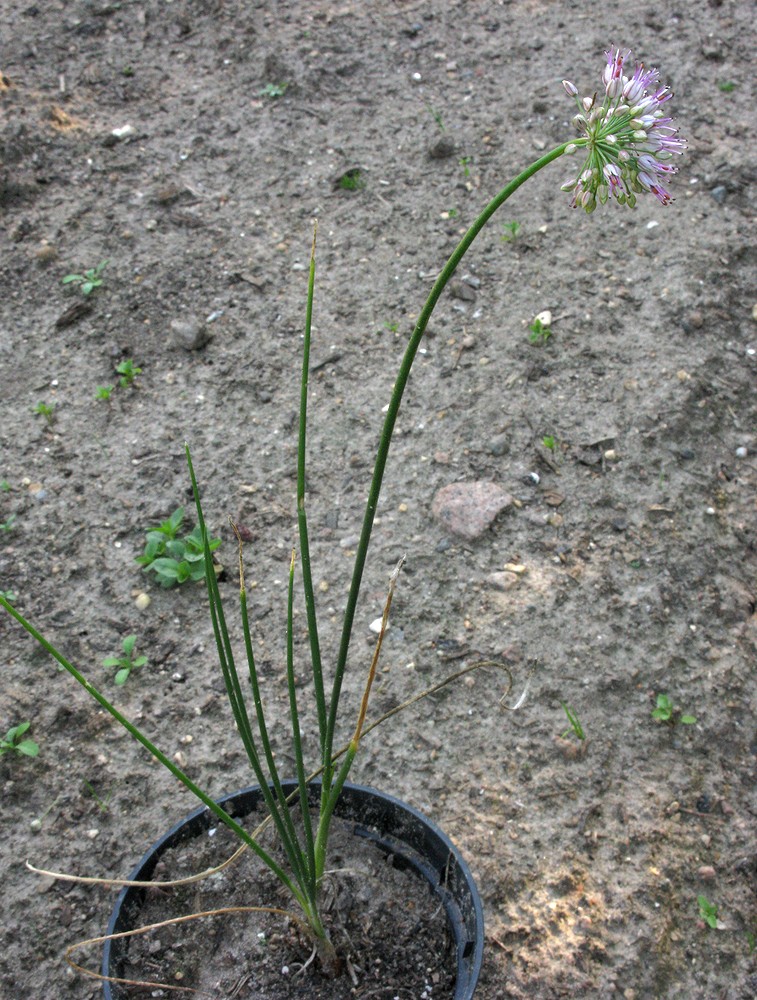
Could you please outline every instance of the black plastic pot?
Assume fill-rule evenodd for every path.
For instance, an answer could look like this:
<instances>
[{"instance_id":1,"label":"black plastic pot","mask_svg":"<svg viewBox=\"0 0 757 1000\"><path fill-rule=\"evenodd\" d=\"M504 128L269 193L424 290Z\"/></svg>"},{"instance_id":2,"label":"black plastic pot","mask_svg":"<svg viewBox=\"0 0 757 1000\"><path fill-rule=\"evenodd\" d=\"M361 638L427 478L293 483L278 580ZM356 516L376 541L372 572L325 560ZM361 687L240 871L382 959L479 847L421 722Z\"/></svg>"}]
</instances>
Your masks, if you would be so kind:
<instances>
[{"instance_id":1,"label":"black plastic pot","mask_svg":"<svg viewBox=\"0 0 757 1000\"><path fill-rule=\"evenodd\" d=\"M334 814L354 824L354 835L370 839L395 858L395 863L410 868L426 881L445 909L450 931L457 947L457 978L454 1000L471 1000L479 977L483 954L484 930L482 905L470 870L457 849L441 830L419 812L395 798L368 787L345 784ZM188 815L150 848L130 876L131 880L147 881L151 878L160 857L168 849L199 835L220 821L204 806ZM127 887L120 892L106 932L112 934L134 928L133 918L140 910L145 888ZM225 810L238 819L251 813L263 801L259 787L254 786L218 799ZM129 938L105 942L101 972L106 976L119 976L129 948ZM319 802L320 786L315 782L310 788L314 806ZM103 988L106 1000L114 1000L111 985L105 981ZM283 787L287 794L296 788L295 782L286 782Z\"/></svg>"}]
</instances>

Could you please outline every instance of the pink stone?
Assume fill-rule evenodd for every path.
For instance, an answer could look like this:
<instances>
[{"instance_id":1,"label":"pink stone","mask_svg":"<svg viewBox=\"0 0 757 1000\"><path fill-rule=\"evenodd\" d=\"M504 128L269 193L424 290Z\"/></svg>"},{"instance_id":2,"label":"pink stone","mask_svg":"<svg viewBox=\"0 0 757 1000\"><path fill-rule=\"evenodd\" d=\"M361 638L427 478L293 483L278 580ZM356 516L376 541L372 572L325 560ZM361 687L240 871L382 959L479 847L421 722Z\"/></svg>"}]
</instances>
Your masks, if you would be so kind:
<instances>
[{"instance_id":1,"label":"pink stone","mask_svg":"<svg viewBox=\"0 0 757 1000\"><path fill-rule=\"evenodd\" d=\"M432 503L432 513L448 532L470 541L476 539L489 527L500 512L512 504L512 497L498 484L491 482L474 482L470 483L458 482L441 488L436 494Z\"/></svg>"}]
</instances>

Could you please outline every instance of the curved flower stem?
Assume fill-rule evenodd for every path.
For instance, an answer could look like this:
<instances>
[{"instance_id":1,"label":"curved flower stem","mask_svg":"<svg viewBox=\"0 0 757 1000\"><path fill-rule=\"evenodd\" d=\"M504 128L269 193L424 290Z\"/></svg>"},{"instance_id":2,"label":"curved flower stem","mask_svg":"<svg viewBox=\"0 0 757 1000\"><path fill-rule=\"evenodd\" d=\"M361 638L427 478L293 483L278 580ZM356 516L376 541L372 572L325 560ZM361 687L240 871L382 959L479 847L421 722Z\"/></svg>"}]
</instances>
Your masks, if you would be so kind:
<instances>
[{"instance_id":1,"label":"curved flower stem","mask_svg":"<svg viewBox=\"0 0 757 1000\"><path fill-rule=\"evenodd\" d=\"M405 351L394 385L381 433L360 536L345 612L330 704L326 743L323 751L324 773L324 786L329 787L333 777L332 752L342 683L346 666L358 597L393 431L410 372L423 336L438 299L474 240L492 216L522 184L541 169L560 157L571 143L566 142L544 155L522 172L500 191L483 210L465 234L438 276L418 319Z\"/></svg>"}]
</instances>

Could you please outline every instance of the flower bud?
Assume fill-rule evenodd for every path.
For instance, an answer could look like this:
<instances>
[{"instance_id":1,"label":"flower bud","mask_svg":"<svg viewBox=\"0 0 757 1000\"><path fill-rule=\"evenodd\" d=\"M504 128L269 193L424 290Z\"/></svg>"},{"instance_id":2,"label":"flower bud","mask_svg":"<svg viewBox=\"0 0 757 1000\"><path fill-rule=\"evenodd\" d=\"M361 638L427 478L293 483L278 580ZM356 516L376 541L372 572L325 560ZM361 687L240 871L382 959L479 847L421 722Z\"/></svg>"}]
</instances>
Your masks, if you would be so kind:
<instances>
[{"instance_id":1,"label":"flower bud","mask_svg":"<svg viewBox=\"0 0 757 1000\"><path fill-rule=\"evenodd\" d=\"M562 84L566 92L569 97L573 97L577 96L578 92L576 86L572 82L567 80L563 80Z\"/></svg>"}]
</instances>

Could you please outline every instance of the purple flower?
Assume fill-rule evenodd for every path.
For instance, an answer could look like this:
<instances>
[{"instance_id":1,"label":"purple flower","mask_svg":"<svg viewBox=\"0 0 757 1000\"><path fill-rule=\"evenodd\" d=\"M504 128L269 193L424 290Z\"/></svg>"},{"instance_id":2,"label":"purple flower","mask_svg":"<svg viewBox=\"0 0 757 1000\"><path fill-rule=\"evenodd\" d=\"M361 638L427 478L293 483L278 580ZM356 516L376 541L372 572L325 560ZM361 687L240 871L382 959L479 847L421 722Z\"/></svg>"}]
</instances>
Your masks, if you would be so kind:
<instances>
[{"instance_id":1,"label":"purple flower","mask_svg":"<svg viewBox=\"0 0 757 1000\"><path fill-rule=\"evenodd\" d=\"M672 121L661 109L673 96L669 87L659 85L659 72L636 62L632 75L626 72L632 54L630 50L611 47L605 54L606 64L602 72L604 97L599 104L596 96L580 98L576 86L569 81L562 81L565 92L575 100L579 113L572 119L582 136L565 150L570 154L584 148L587 158L574 178L563 186L563 190L572 192L572 205L592 212L598 203L604 204L611 194L619 204L635 205L637 194L649 191L665 206L673 199L660 181L660 177L678 171L670 161L674 155L681 155L687 146Z\"/></svg>"}]
</instances>

